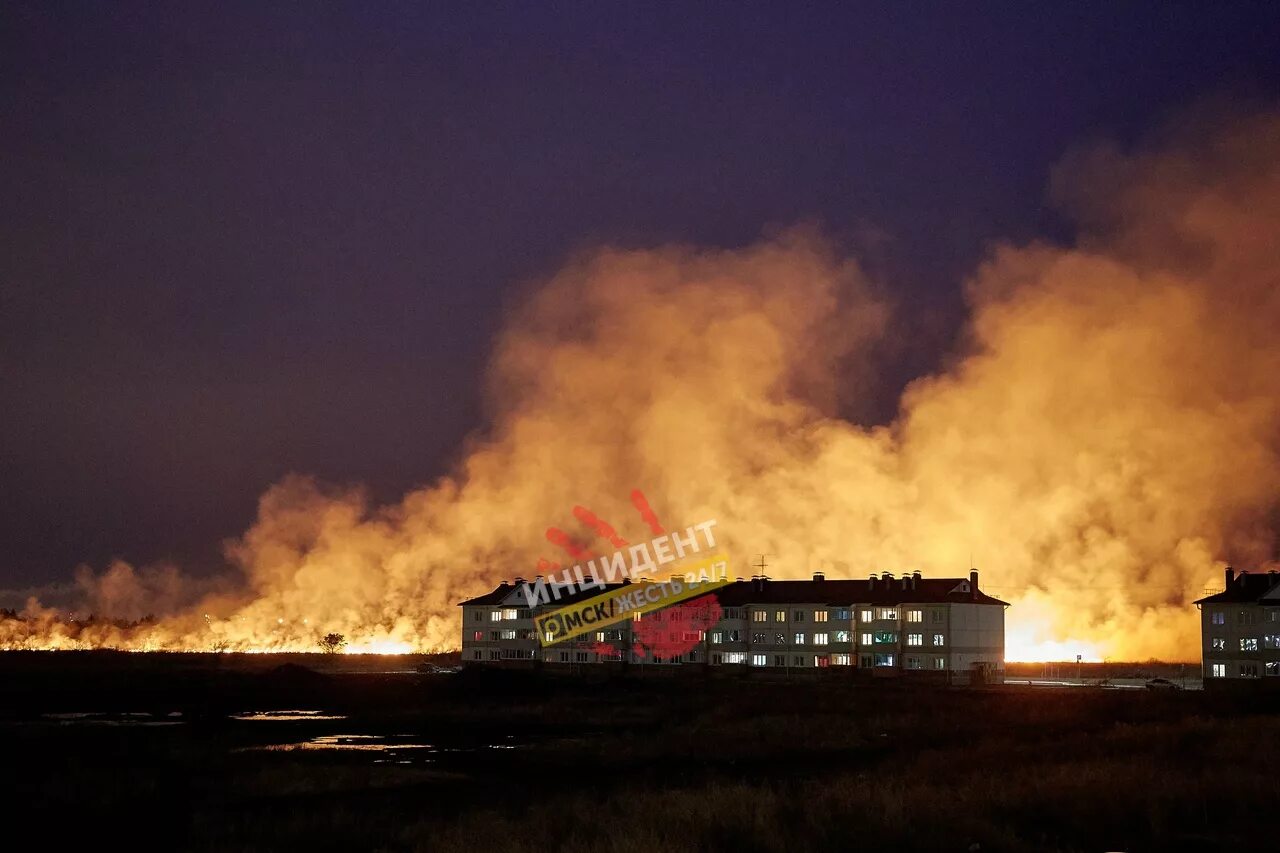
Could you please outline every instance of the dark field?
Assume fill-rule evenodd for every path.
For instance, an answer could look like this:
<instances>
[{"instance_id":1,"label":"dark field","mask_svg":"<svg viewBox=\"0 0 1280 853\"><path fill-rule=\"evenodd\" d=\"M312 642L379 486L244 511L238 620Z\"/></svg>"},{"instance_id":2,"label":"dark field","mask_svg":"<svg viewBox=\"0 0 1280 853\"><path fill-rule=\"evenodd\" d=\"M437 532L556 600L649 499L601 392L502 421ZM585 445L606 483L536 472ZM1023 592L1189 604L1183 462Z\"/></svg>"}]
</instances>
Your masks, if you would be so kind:
<instances>
[{"instance_id":1,"label":"dark field","mask_svg":"<svg viewBox=\"0 0 1280 853\"><path fill-rule=\"evenodd\" d=\"M979 690L906 688L877 682L705 680L697 676L580 682L493 671L427 676L391 670L410 669L418 659L358 659L16 652L0 654L0 745L7 824L38 828L45 847L189 850L691 851L920 850L1200 850L1271 849L1274 834L1269 818L1280 751L1280 706L1270 697L1205 693L1013 688ZM248 711L317 711L297 719L236 718Z\"/></svg>"}]
</instances>

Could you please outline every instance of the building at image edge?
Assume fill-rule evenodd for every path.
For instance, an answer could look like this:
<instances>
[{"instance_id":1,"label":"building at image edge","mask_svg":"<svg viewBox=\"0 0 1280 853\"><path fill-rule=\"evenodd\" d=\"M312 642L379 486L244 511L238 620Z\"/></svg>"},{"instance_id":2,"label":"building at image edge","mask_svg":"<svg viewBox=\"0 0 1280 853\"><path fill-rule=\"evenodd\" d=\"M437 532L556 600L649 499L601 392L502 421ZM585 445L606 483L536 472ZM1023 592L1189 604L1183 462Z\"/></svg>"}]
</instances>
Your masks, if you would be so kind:
<instances>
[{"instance_id":1,"label":"building at image edge","mask_svg":"<svg viewBox=\"0 0 1280 853\"><path fill-rule=\"evenodd\" d=\"M687 634L683 639L693 644L689 652L663 659L633 653L632 621L616 622L579 638L544 647L536 637L534 620L539 614L588 599L621 585L576 592L530 609L523 579L504 582L488 593L462 602L462 659L464 664L574 669L582 666L739 668L760 671L825 670L872 676L927 677L957 683L1000 681L1004 667L1004 610L1009 604L980 592L976 570L966 578L923 578L919 572L898 577L885 573L862 579L829 579L818 573L809 580L775 580L764 577L736 581L714 591L722 608L722 619L711 628Z\"/></svg>"},{"instance_id":2,"label":"building at image edge","mask_svg":"<svg viewBox=\"0 0 1280 853\"><path fill-rule=\"evenodd\" d=\"M1261 572L1236 571L1226 567L1224 591L1196 600L1201 619L1203 683L1209 689L1229 684L1240 685L1257 680L1273 678L1267 686L1280 687L1280 573L1275 571Z\"/></svg>"}]
</instances>

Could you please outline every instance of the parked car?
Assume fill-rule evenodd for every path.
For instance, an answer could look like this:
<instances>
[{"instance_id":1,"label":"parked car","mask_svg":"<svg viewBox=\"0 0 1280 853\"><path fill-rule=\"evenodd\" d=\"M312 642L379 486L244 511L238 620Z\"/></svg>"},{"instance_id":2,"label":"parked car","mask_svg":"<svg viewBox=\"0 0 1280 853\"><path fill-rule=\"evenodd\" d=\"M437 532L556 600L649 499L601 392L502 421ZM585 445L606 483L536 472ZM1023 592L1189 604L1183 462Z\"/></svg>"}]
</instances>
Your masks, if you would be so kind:
<instances>
[{"instance_id":1,"label":"parked car","mask_svg":"<svg viewBox=\"0 0 1280 853\"><path fill-rule=\"evenodd\" d=\"M1178 690L1182 688L1176 683L1166 678L1158 677L1146 681L1145 686L1148 690Z\"/></svg>"},{"instance_id":2,"label":"parked car","mask_svg":"<svg viewBox=\"0 0 1280 853\"><path fill-rule=\"evenodd\" d=\"M459 672L462 667L447 667L429 663L421 663L416 668L417 672L423 674L453 674Z\"/></svg>"}]
</instances>

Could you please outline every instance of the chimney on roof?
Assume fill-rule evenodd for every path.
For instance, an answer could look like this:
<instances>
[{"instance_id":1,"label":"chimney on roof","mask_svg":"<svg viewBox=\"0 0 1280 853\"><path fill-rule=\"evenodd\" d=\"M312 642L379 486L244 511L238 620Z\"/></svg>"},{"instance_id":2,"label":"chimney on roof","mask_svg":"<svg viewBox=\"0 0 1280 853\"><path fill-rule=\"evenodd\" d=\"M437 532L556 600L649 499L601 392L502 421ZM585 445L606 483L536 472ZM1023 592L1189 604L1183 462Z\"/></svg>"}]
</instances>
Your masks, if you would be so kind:
<instances>
[{"instance_id":1,"label":"chimney on roof","mask_svg":"<svg viewBox=\"0 0 1280 853\"><path fill-rule=\"evenodd\" d=\"M893 573L885 570L882 574L882 579L887 582L893 579Z\"/></svg>"},{"instance_id":2,"label":"chimney on roof","mask_svg":"<svg viewBox=\"0 0 1280 853\"><path fill-rule=\"evenodd\" d=\"M922 576L920 570L916 570L912 572L912 590L917 589Z\"/></svg>"},{"instance_id":3,"label":"chimney on roof","mask_svg":"<svg viewBox=\"0 0 1280 853\"><path fill-rule=\"evenodd\" d=\"M976 600L978 596L978 571L972 568L969 577L971 598Z\"/></svg>"},{"instance_id":4,"label":"chimney on roof","mask_svg":"<svg viewBox=\"0 0 1280 853\"><path fill-rule=\"evenodd\" d=\"M515 579L515 583L518 584L523 584L527 581L522 577L518 577L516 578Z\"/></svg>"},{"instance_id":5,"label":"chimney on roof","mask_svg":"<svg viewBox=\"0 0 1280 853\"><path fill-rule=\"evenodd\" d=\"M812 579L816 582L822 582L825 578L824 573L820 571L813 573Z\"/></svg>"},{"instance_id":6,"label":"chimney on roof","mask_svg":"<svg viewBox=\"0 0 1280 853\"><path fill-rule=\"evenodd\" d=\"M509 587L510 585L509 581L505 579L501 581L500 586L503 588Z\"/></svg>"},{"instance_id":7,"label":"chimney on roof","mask_svg":"<svg viewBox=\"0 0 1280 853\"><path fill-rule=\"evenodd\" d=\"M1228 566L1225 570L1225 586L1229 591L1235 579L1233 567Z\"/></svg>"},{"instance_id":8,"label":"chimney on roof","mask_svg":"<svg viewBox=\"0 0 1280 853\"><path fill-rule=\"evenodd\" d=\"M869 589L874 590L876 586L877 576L873 571L869 576Z\"/></svg>"},{"instance_id":9,"label":"chimney on roof","mask_svg":"<svg viewBox=\"0 0 1280 853\"><path fill-rule=\"evenodd\" d=\"M910 578L908 574L904 573L901 578L901 586L904 591L910 590Z\"/></svg>"}]
</instances>

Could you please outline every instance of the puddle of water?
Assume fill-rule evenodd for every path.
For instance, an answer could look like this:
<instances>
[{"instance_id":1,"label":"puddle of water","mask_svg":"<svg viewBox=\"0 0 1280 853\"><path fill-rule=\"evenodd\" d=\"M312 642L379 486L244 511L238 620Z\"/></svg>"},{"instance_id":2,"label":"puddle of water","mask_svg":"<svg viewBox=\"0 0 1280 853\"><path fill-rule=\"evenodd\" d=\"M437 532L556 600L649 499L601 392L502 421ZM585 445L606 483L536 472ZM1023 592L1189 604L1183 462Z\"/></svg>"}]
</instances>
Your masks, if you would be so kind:
<instances>
[{"instance_id":1,"label":"puddle of water","mask_svg":"<svg viewBox=\"0 0 1280 853\"><path fill-rule=\"evenodd\" d=\"M278 710L243 712L231 715L232 719L248 721L276 721L343 720L347 719L346 715L327 714L319 710L308 710L292 709L290 710Z\"/></svg>"},{"instance_id":2,"label":"puddle of water","mask_svg":"<svg viewBox=\"0 0 1280 853\"><path fill-rule=\"evenodd\" d=\"M429 763L435 760L427 756L450 750L443 750L432 744L412 740L410 736L391 736L364 734L338 734L313 737L308 740L294 743L265 745L246 747L237 751L252 752L332 751L374 753L388 757L375 759L375 763L389 763L408 764L413 762L403 754L411 752L417 761Z\"/></svg>"},{"instance_id":3,"label":"puddle of water","mask_svg":"<svg viewBox=\"0 0 1280 853\"><path fill-rule=\"evenodd\" d=\"M451 756L476 753L491 749L512 750L531 746L526 743L515 743L510 735L504 737L504 742L450 746L445 746L423 740L420 734L387 734L344 733L314 736L306 740L296 742L258 745L242 747L236 752L337 752L368 753L377 764L411 764L434 763L438 760L447 761ZM313 715L302 719L315 719Z\"/></svg>"}]
</instances>

